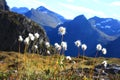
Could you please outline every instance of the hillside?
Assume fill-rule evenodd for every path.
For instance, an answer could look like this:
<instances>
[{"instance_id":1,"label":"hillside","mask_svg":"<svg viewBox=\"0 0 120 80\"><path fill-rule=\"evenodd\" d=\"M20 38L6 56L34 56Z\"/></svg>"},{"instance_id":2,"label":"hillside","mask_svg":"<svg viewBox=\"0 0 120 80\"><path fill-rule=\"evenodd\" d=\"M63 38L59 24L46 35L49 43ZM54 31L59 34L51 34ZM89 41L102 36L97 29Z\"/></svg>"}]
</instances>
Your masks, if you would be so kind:
<instances>
[{"instance_id":1,"label":"hillside","mask_svg":"<svg viewBox=\"0 0 120 80\"><path fill-rule=\"evenodd\" d=\"M39 44L46 42L44 41L48 41L48 37L47 37L46 33L43 28L34 22L22 15L15 13L7 11L0 11L0 50L3 51L18 51L18 47L19 43L18 41L18 37L21 35L23 38L24 39L29 35L27 34L31 33L33 34L38 33L40 36L37 43L35 44L37 45L41 45ZM23 53L23 50L22 50L25 46L24 42L21 43L21 49ZM41 50L42 50L42 48L38 49ZM31 45L29 46L33 46L35 45Z\"/></svg>"},{"instance_id":2,"label":"hillside","mask_svg":"<svg viewBox=\"0 0 120 80\"><path fill-rule=\"evenodd\" d=\"M110 58L105 58L99 57L101 58L96 58L84 57L84 62L82 56L80 57L82 58L73 58L72 56L72 60L68 60L64 58L64 56L55 55L49 56L43 56L36 54L27 54L29 53L22 54L14 52L0 52L0 79L4 80L11 79L9 80L19 79L23 80L24 79L34 80L38 79L43 80L55 80L57 79L62 80L60 79L78 80L91 79L90 76L90 75L95 77L93 77L91 78L97 79L97 75L100 77L98 78L101 79L114 80L119 80L120 78L120 71L119 69L120 67L117 67L117 65L120 65L120 59ZM105 73L101 73L100 71L99 76L98 74L99 73L95 71L94 74L93 76L93 72L91 74L90 72L93 67L96 66L95 70L99 69L101 70L100 65L104 60L106 60L108 64L108 69L105 70ZM81 70L83 67L84 76L81 75ZM118 72L118 74L116 74L115 75L114 70L117 70ZM99 68L96 67L99 66ZM105 75L108 74L110 75ZM62 63L61 61L62 59ZM95 63L94 61L95 59Z\"/></svg>"},{"instance_id":3,"label":"hillside","mask_svg":"<svg viewBox=\"0 0 120 80\"><path fill-rule=\"evenodd\" d=\"M108 49L108 53L110 54L105 55L110 57L111 57L111 56L120 58L120 38L119 36L116 40L112 41L108 44L107 43L106 48Z\"/></svg>"}]
</instances>

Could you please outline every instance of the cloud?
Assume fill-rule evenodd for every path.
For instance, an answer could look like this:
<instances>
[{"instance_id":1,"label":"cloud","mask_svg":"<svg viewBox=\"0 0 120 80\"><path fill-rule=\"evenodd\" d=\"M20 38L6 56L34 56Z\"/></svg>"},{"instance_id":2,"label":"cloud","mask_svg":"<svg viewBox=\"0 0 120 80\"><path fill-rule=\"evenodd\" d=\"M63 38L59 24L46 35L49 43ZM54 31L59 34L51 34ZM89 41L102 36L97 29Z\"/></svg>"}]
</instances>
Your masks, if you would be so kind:
<instances>
[{"instance_id":1,"label":"cloud","mask_svg":"<svg viewBox=\"0 0 120 80\"><path fill-rule=\"evenodd\" d=\"M94 14L94 16L107 17L104 12L100 11L96 11L92 9L81 6L77 6L68 4L61 3L61 7L62 6L69 9L70 10L72 10L69 12L75 12L80 14L78 15L83 14L88 18L93 17Z\"/></svg>"},{"instance_id":2,"label":"cloud","mask_svg":"<svg viewBox=\"0 0 120 80\"><path fill-rule=\"evenodd\" d=\"M114 18L120 20L120 15L119 15L115 13L116 14L110 15Z\"/></svg>"},{"instance_id":3,"label":"cloud","mask_svg":"<svg viewBox=\"0 0 120 80\"><path fill-rule=\"evenodd\" d=\"M93 0L93 2L97 3L101 2L98 0Z\"/></svg>"},{"instance_id":4,"label":"cloud","mask_svg":"<svg viewBox=\"0 0 120 80\"><path fill-rule=\"evenodd\" d=\"M67 0L67 2L74 2L74 0Z\"/></svg>"},{"instance_id":5,"label":"cloud","mask_svg":"<svg viewBox=\"0 0 120 80\"><path fill-rule=\"evenodd\" d=\"M119 6L120 8L120 1L116 1L114 2L113 2L109 5L114 6Z\"/></svg>"},{"instance_id":6,"label":"cloud","mask_svg":"<svg viewBox=\"0 0 120 80\"><path fill-rule=\"evenodd\" d=\"M43 5L41 6L46 6L46 4L42 2L41 2L38 0L8 0L6 1L10 4L7 4L11 7L9 8L16 7L23 7L34 8L38 8L36 7Z\"/></svg>"}]
</instances>

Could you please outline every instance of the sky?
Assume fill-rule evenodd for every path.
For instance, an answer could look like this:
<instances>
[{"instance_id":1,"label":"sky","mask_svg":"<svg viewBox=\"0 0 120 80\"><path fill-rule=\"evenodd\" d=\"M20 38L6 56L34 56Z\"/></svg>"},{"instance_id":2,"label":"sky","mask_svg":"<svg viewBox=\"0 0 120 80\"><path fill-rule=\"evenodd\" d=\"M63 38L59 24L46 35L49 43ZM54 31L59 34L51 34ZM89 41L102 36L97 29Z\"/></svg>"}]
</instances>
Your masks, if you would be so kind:
<instances>
[{"instance_id":1,"label":"sky","mask_svg":"<svg viewBox=\"0 0 120 80\"><path fill-rule=\"evenodd\" d=\"M36 9L38 7L43 6L50 10L55 12L61 15L67 19L72 19L79 15L83 14L88 18L90 18L96 16L103 18L112 18L120 20L120 0L6 0L8 5L9 5L10 8L15 7L26 7L30 9L32 8Z\"/></svg>"}]
</instances>

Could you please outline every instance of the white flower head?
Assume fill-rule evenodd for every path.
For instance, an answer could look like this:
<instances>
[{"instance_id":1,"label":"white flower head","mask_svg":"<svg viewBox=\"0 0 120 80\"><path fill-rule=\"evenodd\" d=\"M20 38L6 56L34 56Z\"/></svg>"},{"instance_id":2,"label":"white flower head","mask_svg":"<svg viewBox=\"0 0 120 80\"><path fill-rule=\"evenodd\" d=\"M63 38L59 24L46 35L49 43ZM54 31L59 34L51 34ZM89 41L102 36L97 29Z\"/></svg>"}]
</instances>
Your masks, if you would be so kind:
<instances>
[{"instance_id":1,"label":"white flower head","mask_svg":"<svg viewBox=\"0 0 120 80\"><path fill-rule=\"evenodd\" d=\"M107 64L107 61L103 61L102 64Z\"/></svg>"},{"instance_id":2,"label":"white flower head","mask_svg":"<svg viewBox=\"0 0 120 80\"><path fill-rule=\"evenodd\" d=\"M106 54L107 52L106 48L103 48L102 51L103 54Z\"/></svg>"},{"instance_id":3,"label":"white flower head","mask_svg":"<svg viewBox=\"0 0 120 80\"><path fill-rule=\"evenodd\" d=\"M105 80L103 77L101 80Z\"/></svg>"},{"instance_id":4,"label":"white flower head","mask_svg":"<svg viewBox=\"0 0 120 80\"><path fill-rule=\"evenodd\" d=\"M101 44L97 44L96 48L98 51L102 50L102 45Z\"/></svg>"},{"instance_id":5,"label":"white flower head","mask_svg":"<svg viewBox=\"0 0 120 80\"><path fill-rule=\"evenodd\" d=\"M70 56L66 56L67 61L68 60L72 60L72 59Z\"/></svg>"},{"instance_id":6,"label":"white flower head","mask_svg":"<svg viewBox=\"0 0 120 80\"><path fill-rule=\"evenodd\" d=\"M62 27L59 27L58 32L59 30L59 34L64 35L65 35L66 31L66 28Z\"/></svg>"},{"instance_id":7,"label":"white flower head","mask_svg":"<svg viewBox=\"0 0 120 80\"><path fill-rule=\"evenodd\" d=\"M19 42L22 42L23 40L22 36L20 35L18 39Z\"/></svg>"},{"instance_id":8,"label":"white flower head","mask_svg":"<svg viewBox=\"0 0 120 80\"><path fill-rule=\"evenodd\" d=\"M73 60L73 64L76 64L75 60L74 62Z\"/></svg>"},{"instance_id":9,"label":"white flower head","mask_svg":"<svg viewBox=\"0 0 120 80\"><path fill-rule=\"evenodd\" d=\"M62 41L61 44L62 48L65 50L67 50L67 42Z\"/></svg>"},{"instance_id":10,"label":"white flower head","mask_svg":"<svg viewBox=\"0 0 120 80\"><path fill-rule=\"evenodd\" d=\"M47 49L47 54L51 55L50 54L50 51L48 50Z\"/></svg>"},{"instance_id":11,"label":"white flower head","mask_svg":"<svg viewBox=\"0 0 120 80\"><path fill-rule=\"evenodd\" d=\"M30 39L32 41L34 41L35 37L33 36L31 36Z\"/></svg>"},{"instance_id":12,"label":"white flower head","mask_svg":"<svg viewBox=\"0 0 120 80\"><path fill-rule=\"evenodd\" d=\"M63 60L62 61L61 59L60 64L63 64Z\"/></svg>"},{"instance_id":13,"label":"white flower head","mask_svg":"<svg viewBox=\"0 0 120 80\"><path fill-rule=\"evenodd\" d=\"M107 61L103 61L102 63L106 69L107 66Z\"/></svg>"},{"instance_id":14,"label":"white flower head","mask_svg":"<svg viewBox=\"0 0 120 80\"><path fill-rule=\"evenodd\" d=\"M86 44L82 44L81 46L82 50L86 51L85 50L87 49L87 45Z\"/></svg>"},{"instance_id":15,"label":"white flower head","mask_svg":"<svg viewBox=\"0 0 120 80\"><path fill-rule=\"evenodd\" d=\"M57 50L61 50L61 46L57 43L54 44L54 45Z\"/></svg>"},{"instance_id":16,"label":"white flower head","mask_svg":"<svg viewBox=\"0 0 120 80\"><path fill-rule=\"evenodd\" d=\"M35 47L33 48L38 49L38 46L36 45L33 46Z\"/></svg>"},{"instance_id":17,"label":"white flower head","mask_svg":"<svg viewBox=\"0 0 120 80\"><path fill-rule=\"evenodd\" d=\"M50 47L50 43L49 42L45 42L46 47L49 48Z\"/></svg>"},{"instance_id":18,"label":"white flower head","mask_svg":"<svg viewBox=\"0 0 120 80\"><path fill-rule=\"evenodd\" d=\"M30 37L34 35L31 33L28 34L29 38Z\"/></svg>"},{"instance_id":19,"label":"white flower head","mask_svg":"<svg viewBox=\"0 0 120 80\"><path fill-rule=\"evenodd\" d=\"M26 37L24 41L24 43L28 45L30 40L29 37Z\"/></svg>"},{"instance_id":20,"label":"white flower head","mask_svg":"<svg viewBox=\"0 0 120 80\"><path fill-rule=\"evenodd\" d=\"M34 34L34 35L37 40L39 38L39 34L37 33Z\"/></svg>"},{"instance_id":21,"label":"white flower head","mask_svg":"<svg viewBox=\"0 0 120 80\"><path fill-rule=\"evenodd\" d=\"M78 40L74 42L77 47L80 47L81 46L81 42L82 41Z\"/></svg>"},{"instance_id":22,"label":"white flower head","mask_svg":"<svg viewBox=\"0 0 120 80\"><path fill-rule=\"evenodd\" d=\"M29 37L31 41L34 41L35 38L33 34L31 33L29 33Z\"/></svg>"},{"instance_id":23,"label":"white flower head","mask_svg":"<svg viewBox=\"0 0 120 80\"><path fill-rule=\"evenodd\" d=\"M59 45L58 48L59 51L63 48Z\"/></svg>"},{"instance_id":24,"label":"white flower head","mask_svg":"<svg viewBox=\"0 0 120 80\"><path fill-rule=\"evenodd\" d=\"M54 45L57 50L59 44L57 43L54 44Z\"/></svg>"}]
</instances>

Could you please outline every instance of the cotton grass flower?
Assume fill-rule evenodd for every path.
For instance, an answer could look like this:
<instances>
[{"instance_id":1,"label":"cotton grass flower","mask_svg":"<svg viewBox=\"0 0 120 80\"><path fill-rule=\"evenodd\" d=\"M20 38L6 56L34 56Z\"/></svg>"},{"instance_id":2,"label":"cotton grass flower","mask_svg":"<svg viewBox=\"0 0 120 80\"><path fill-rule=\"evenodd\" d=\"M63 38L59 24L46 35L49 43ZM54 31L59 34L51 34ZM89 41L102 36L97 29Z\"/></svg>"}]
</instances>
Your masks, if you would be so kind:
<instances>
[{"instance_id":1,"label":"cotton grass flower","mask_svg":"<svg viewBox=\"0 0 120 80\"><path fill-rule=\"evenodd\" d=\"M75 44L78 48L78 58L80 55L80 50L81 42L82 41L78 40L74 42Z\"/></svg>"},{"instance_id":2,"label":"cotton grass flower","mask_svg":"<svg viewBox=\"0 0 120 80\"><path fill-rule=\"evenodd\" d=\"M30 38L28 37L26 37L24 41L25 45L24 53L26 53L26 52L28 48L29 43L30 45Z\"/></svg>"},{"instance_id":3,"label":"cotton grass flower","mask_svg":"<svg viewBox=\"0 0 120 80\"><path fill-rule=\"evenodd\" d=\"M46 47L49 48L50 47L50 43L49 42L45 42Z\"/></svg>"},{"instance_id":4,"label":"cotton grass flower","mask_svg":"<svg viewBox=\"0 0 120 80\"><path fill-rule=\"evenodd\" d=\"M103 48L102 51L103 54L105 55L107 52L106 48Z\"/></svg>"},{"instance_id":5,"label":"cotton grass flower","mask_svg":"<svg viewBox=\"0 0 120 80\"><path fill-rule=\"evenodd\" d=\"M107 61L103 61L102 63L106 69L107 66Z\"/></svg>"},{"instance_id":6,"label":"cotton grass flower","mask_svg":"<svg viewBox=\"0 0 120 80\"><path fill-rule=\"evenodd\" d=\"M48 50L47 49L47 54L50 55L50 51Z\"/></svg>"},{"instance_id":7,"label":"cotton grass flower","mask_svg":"<svg viewBox=\"0 0 120 80\"><path fill-rule=\"evenodd\" d=\"M86 44L82 44L81 47L83 51L82 62L84 62L84 58L85 50L87 49L87 45ZM83 67L82 69L82 75L83 73Z\"/></svg>"},{"instance_id":8,"label":"cotton grass flower","mask_svg":"<svg viewBox=\"0 0 120 80\"><path fill-rule=\"evenodd\" d=\"M65 50L67 50L67 42L62 41L61 44L62 48Z\"/></svg>"},{"instance_id":9,"label":"cotton grass flower","mask_svg":"<svg viewBox=\"0 0 120 80\"><path fill-rule=\"evenodd\" d=\"M57 43L54 44L54 45L56 49L58 48L59 44Z\"/></svg>"},{"instance_id":10,"label":"cotton grass flower","mask_svg":"<svg viewBox=\"0 0 120 80\"><path fill-rule=\"evenodd\" d=\"M54 44L54 45L57 50L61 50L61 46L57 43Z\"/></svg>"},{"instance_id":11,"label":"cotton grass flower","mask_svg":"<svg viewBox=\"0 0 120 80\"><path fill-rule=\"evenodd\" d=\"M69 56L66 56L66 59L71 61L73 59Z\"/></svg>"},{"instance_id":12,"label":"cotton grass flower","mask_svg":"<svg viewBox=\"0 0 120 80\"><path fill-rule=\"evenodd\" d=\"M76 64L75 60L74 62L73 60L73 64Z\"/></svg>"},{"instance_id":13,"label":"cotton grass flower","mask_svg":"<svg viewBox=\"0 0 120 80\"><path fill-rule=\"evenodd\" d=\"M18 39L19 42L22 42L23 40L22 36L20 35Z\"/></svg>"},{"instance_id":14,"label":"cotton grass flower","mask_svg":"<svg viewBox=\"0 0 120 80\"><path fill-rule=\"evenodd\" d=\"M32 36L34 35L31 33L28 34L30 38Z\"/></svg>"},{"instance_id":15,"label":"cotton grass flower","mask_svg":"<svg viewBox=\"0 0 120 80\"><path fill-rule=\"evenodd\" d=\"M81 42L82 41L78 40L74 42L77 47L80 47L81 46Z\"/></svg>"},{"instance_id":16,"label":"cotton grass flower","mask_svg":"<svg viewBox=\"0 0 120 80\"><path fill-rule=\"evenodd\" d=\"M28 45L30 40L29 37L26 37L24 41L24 43Z\"/></svg>"},{"instance_id":17,"label":"cotton grass flower","mask_svg":"<svg viewBox=\"0 0 120 80\"><path fill-rule=\"evenodd\" d=\"M33 46L35 47L33 48L38 49L38 46L36 45Z\"/></svg>"},{"instance_id":18,"label":"cotton grass flower","mask_svg":"<svg viewBox=\"0 0 120 80\"><path fill-rule=\"evenodd\" d=\"M58 34L65 35L66 31L66 28L62 27L59 27L58 31L60 33Z\"/></svg>"},{"instance_id":19,"label":"cotton grass flower","mask_svg":"<svg viewBox=\"0 0 120 80\"><path fill-rule=\"evenodd\" d=\"M57 51L58 49L60 51L62 48L59 44Z\"/></svg>"},{"instance_id":20,"label":"cotton grass flower","mask_svg":"<svg viewBox=\"0 0 120 80\"><path fill-rule=\"evenodd\" d=\"M101 44L97 44L96 48L98 51L102 50L102 45Z\"/></svg>"},{"instance_id":21,"label":"cotton grass flower","mask_svg":"<svg viewBox=\"0 0 120 80\"><path fill-rule=\"evenodd\" d=\"M34 41L35 37L33 36L31 36L30 39L32 41Z\"/></svg>"},{"instance_id":22,"label":"cotton grass flower","mask_svg":"<svg viewBox=\"0 0 120 80\"><path fill-rule=\"evenodd\" d=\"M37 33L34 34L34 35L37 40L39 38L39 34Z\"/></svg>"},{"instance_id":23,"label":"cotton grass flower","mask_svg":"<svg viewBox=\"0 0 120 80\"><path fill-rule=\"evenodd\" d=\"M31 41L34 41L35 38L33 34L31 33L29 33L29 37Z\"/></svg>"},{"instance_id":24,"label":"cotton grass flower","mask_svg":"<svg viewBox=\"0 0 120 80\"><path fill-rule=\"evenodd\" d=\"M19 43L19 54L20 52L20 44L23 40L22 36L20 34L18 39Z\"/></svg>"},{"instance_id":25,"label":"cotton grass flower","mask_svg":"<svg viewBox=\"0 0 120 80\"><path fill-rule=\"evenodd\" d=\"M81 47L84 52L87 48L87 45L86 44L82 44Z\"/></svg>"},{"instance_id":26,"label":"cotton grass flower","mask_svg":"<svg viewBox=\"0 0 120 80\"><path fill-rule=\"evenodd\" d=\"M61 60L60 63L60 65L63 65L63 60Z\"/></svg>"},{"instance_id":27,"label":"cotton grass flower","mask_svg":"<svg viewBox=\"0 0 120 80\"><path fill-rule=\"evenodd\" d=\"M38 52L38 46L36 45L34 45L34 51L37 52Z\"/></svg>"}]
</instances>

